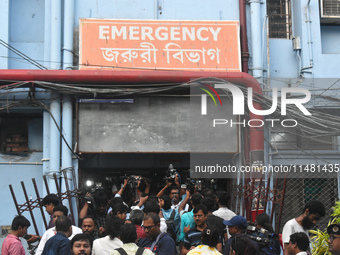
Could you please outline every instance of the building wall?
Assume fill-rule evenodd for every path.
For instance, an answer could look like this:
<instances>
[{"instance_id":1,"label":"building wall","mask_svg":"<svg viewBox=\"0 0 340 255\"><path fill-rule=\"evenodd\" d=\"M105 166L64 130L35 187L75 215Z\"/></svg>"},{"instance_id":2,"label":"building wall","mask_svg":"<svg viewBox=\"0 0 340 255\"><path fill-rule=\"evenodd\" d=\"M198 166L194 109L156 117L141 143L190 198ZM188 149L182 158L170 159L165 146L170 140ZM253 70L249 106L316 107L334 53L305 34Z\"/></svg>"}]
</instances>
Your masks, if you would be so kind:
<instances>
[{"instance_id":1,"label":"building wall","mask_svg":"<svg viewBox=\"0 0 340 255\"><path fill-rule=\"evenodd\" d=\"M300 78L301 73L300 67L304 68L312 65L312 68L305 70L313 72L303 74L305 78L339 78L340 48L338 41L340 37L340 26L328 26L320 25L319 1L312 0L308 9L308 0L292 1L292 15L293 37L301 37L301 64L298 59L297 52L293 50L292 40L286 39L269 39L269 57L267 53L266 32L266 1L262 1L261 7L259 29L262 33L260 42L254 42L252 38L249 5L247 5L249 46L254 45L261 49L263 61L264 76L272 79L283 78ZM168 19L185 20L239 20L239 12L238 1L207 0L147 0L143 1L131 0L74 0L74 24L67 24L73 26L75 51L78 52L78 18L124 19L157 19L164 20ZM0 22L2 26L0 33L0 38L32 59L49 68L56 63L51 63L51 52L55 53L51 46L52 37L51 32L51 0L1 0L0 5ZM4 215L0 220L0 225L9 225L15 212L13 202L8 190L8 183L15 185L16 190L21 190L20 181L31 182L31 178L35 177L39 182L38 186L42 189L42 166L22 165L1 165L1 170L7 173L1 181L1 194L5 194L4 203L11 213ZM35 65L29 63L5 47L0 46L0 68L7 69L38 69ZM287 159L294 159L295 164L314 162L314 157L301 156L295 157L297 152L293 151L283 159L280 155L265 160L276 165ZM41 161L43 155L39 152L35 152L26 157L1 155L1 162L16 161ZM42 134L38 132L36 127L41 128L42 123L32 123L31 130L33 138L30 142L30 146L36 148L42 140ZM338 150L322 152L332 162L336 162L338 157ZM330 83L320 82L319 86L326 89ZM250 67L252 67L253 53L250 46ZM288 86L286 82L274 85L283 87ZM62 51L63 46L61 44L57 51ZM308 14L311 22L306 22ZM19 197L18 201L23 201L23 197ZM64 1L60 1L61 6L64 6ZM63 26L63 19L59 21ZM33 192L31 188L28 193ZM62 41L62 37L57 39ZM75 62L77 58L75 53Z\"/></svg>"}]
</instances>

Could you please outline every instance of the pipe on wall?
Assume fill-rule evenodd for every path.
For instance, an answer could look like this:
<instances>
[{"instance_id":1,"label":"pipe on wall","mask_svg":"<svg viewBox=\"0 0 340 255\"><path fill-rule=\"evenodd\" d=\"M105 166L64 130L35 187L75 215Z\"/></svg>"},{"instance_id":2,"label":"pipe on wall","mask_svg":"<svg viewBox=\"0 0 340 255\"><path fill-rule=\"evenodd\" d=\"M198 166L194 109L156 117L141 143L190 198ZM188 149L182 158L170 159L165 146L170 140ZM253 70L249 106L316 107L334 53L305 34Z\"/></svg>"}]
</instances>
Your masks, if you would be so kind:
<instances>
[{"instance_id":1,"label":"pipe on wall","mask_svg":"<svg viewBox=\"0 0 340 255\"><path fill-rule=\"evenodd\" d=\"M242 68L242 72L248 73L248 67L249 53L247 36L247 32L246 13L246 5L245 0L239 0L239 4L240 22L240 30L241 50Z\"/></svg>"},{"instance_id":2,"label":"pipe on wall","mask_svg":"<svg viewBox=\"0 0 340 255\"><path fill-rule=\"evenodd\" d=\"M64 1L64 18L63 23L64 33L63 54L63 69L72 69L73 63L73 38L74 10L74 0L66 0L68 1Z\"/></svg>"},{"instance_id":3,"label":"pipe on wall","mask_svg":"<svg viewBox=\"0 0 340 255\"><path fill-rule=\"evenodd\" d=\"M52 69L61 69L61 46L62 42L61 40L62 36L61 29L61 0L51 0L51 53L51 65Z\"/></svg>"},{"instance_id":4,"label":"pipe on wall","mask_svg":"<svg viewBox=\"0 0 340 255\"><path fill-rule=\"evenodd\" d=\"M73 118L72 99L69 95L64 95L62 99L63 99L62 106L62 132L64 139L63 139L62 140L62 145L61 170L66 170L67 176L68 181L70 189L72 189L71 184L72 176L72 172L70 171L72 168L72 152L68 147L67 145L72 146L72 134ZM62 192L63 192L67 191L63 185L63 189ZM64 138L65 139L67 143L68 144L65 143Z\"/></svg>"},{"instance_id":5,"label":"pipe on wall","mask_svg":"<svg viewBox=\"0 0 340 255\"><path fill-rule=\"evenodd\" d=\"M262 33L261 28L261 4L260 0L251 0L250 3L250 12L251 26L252 48L252 61L253 77L256 79L262 78L263 74L263 68L262 63L263 65L262 56L262 42L261 37Z\"/></svg>"},{"instance_id":6,"label":"pipe on wall","mask_svg":"<svg viewBox=\"0 0 340 255\"><path fill-rule=\"evenodd\" d=\"M251 75L241 72L229 72L179 71L144 71L140 70L126 71L96 70L18 70L13 69L9 70L0 70L0 80L10 80L25 81L29 80L40 81L44 81L64 83L111 84L117 84L124 85L134 84L167 83L186 83L193 79L210 77L214 77L224 79L229 82L247 87L253 88L253 92L262 95L263 93L260 84ZM250 144L250 152L255 151L263 151L264 147L264 136L263 127L250 127L250 132L249 136ZM263 120L263 116L258 116L254 114L250 113L249 118ZM262 107L259 103L254 103L254 107L260 111Z\"/></svg>"},{"instance_id":7,"label":"pipe on wall","mask_svg":"<svg viewBox=\"0 0 340 255\"><path fill-rule=\"evenodd\" d=\"M50 163L48 172L49 180L50 193L55 193L56 195L57 191L55 185L54 180L52 177L55 172L59 177L60 167L60 133L58 127L60 127L61 118L60 113L61 115L61 107L59 95L53 94L53 98L51 99L50 108L51 115L50 118Z\"/></svg>"}]
</instances>

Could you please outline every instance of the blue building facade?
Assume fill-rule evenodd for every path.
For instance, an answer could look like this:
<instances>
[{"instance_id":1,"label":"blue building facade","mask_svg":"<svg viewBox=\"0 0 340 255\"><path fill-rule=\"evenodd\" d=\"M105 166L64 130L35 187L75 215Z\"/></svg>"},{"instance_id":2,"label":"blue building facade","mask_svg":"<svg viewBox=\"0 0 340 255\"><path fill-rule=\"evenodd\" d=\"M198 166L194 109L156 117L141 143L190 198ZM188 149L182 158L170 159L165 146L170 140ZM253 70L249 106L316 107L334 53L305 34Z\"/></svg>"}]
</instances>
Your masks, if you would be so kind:
<instances>
[{"instance_id":1,"label":"blue building facade","mask_svg":"<svg viewBox=\"0 0 340 255\"><path fill-rule=\"evenodd\" d=\"M336 1L318 0L265 0L245 2L246 25L247 37L249 74L259 82L265 96L272 97L272 88L298 87L309 90L313 96L306 106L319 112L319 118L314 120L325 126L311 126L314 119L308 120L305 125L314 130L306 135L298 135L296 130L276 129L270 126L264 127L264 165L292 165L303 166L315 164L321 166L339 163L339 128L338 130L340 87L339 77L340 67L340 10L336 11ZM38 69L61 70L79 70L79 19L91 18L100 19L159 20L227 20L240 21L240 1L173 0L175 1L157 0L136 1L132 0L97 0L2 0L0 4L1 43L0 50L0 69L14 72L11 81L16 82L15 70L34 70ZM44 104L46 108L25 104L30 92L29 88L7 88L3 87L0 92L1 108L0 114L1 140L0 167L1 175L0 188L3 199L3 208L7 208L6 213L1 213L0 226L9 226L16 211L8 186L12 184L18 201L25 201L20 181L25 182L28 196L36 196L31 178L35 178L42 196L47 194L42 177L60 173L60 170L74 169L77 178L80 161L73 151L77 151L77 137L79 130L76 117L75 99L70 95L60 94L55 90L38 89L35 93L35 99ZM288 180L286 206L298 211L297 200L302 203L311 198L323 199L328 195L329 199L326 203L329 208L338 197L338 179L336 173L334 178L322 178L313 176L310 180L293 179ZM137 169L136 165L146 166L156 158L159 163L165 156L140 154L136 152L133 157L101 154L96 160L106 162L102 168L109 168L112 164L115 169L125 164L127 169ZM84 168L89 176L100 165L88 160ZM169 155L174 160L179 158L178 167L188 167L185 156ZM242 166L244 153L243 143L241 142L237 164ZM43 221L38 220L37 224L40 234L44 232ZM282 221L293 217L285 208ZM49 179L51 192L55 192L53 179ZM320 118L320 113L329 114L327 121ZM161 164L152 163L154 168L165 167ZM74 186L69 173L70 188ZM0 75L0 80L9 80ZM10 147L12 142L17 147ZM27 82L34 80L33 76ZM61 129L56 128L56 122Z\"/></svg>"}]
</instances>

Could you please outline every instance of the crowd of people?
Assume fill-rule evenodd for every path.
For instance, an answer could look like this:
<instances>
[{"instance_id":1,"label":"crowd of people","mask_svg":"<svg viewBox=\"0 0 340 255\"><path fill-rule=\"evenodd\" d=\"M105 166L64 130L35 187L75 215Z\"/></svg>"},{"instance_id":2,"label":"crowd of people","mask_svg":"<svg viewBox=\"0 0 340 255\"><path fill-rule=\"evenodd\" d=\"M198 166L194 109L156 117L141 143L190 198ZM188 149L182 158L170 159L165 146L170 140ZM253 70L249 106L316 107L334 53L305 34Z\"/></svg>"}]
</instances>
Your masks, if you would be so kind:
<instances>
[{"instance_id":1,"label":"crowd of people","mask_svg":"<svg viewBox=\"0 0 340 255\"><path fill-rule=\"evenodd\" d=\"M16 216L13 220L10 233L4 240L1 251L1 255L25 255L25 250L19 238L23 237L30 243L39 242L35 255L67 255L71 254L80 255L128 255L132 254L145 255L157 254L162 255L196 255L200 254L225 255L279 255L283 251L284 255L298 255L311 254L310 247L309 229L321 218L325 216L325 207L320 201L311 201L306 204L301 214L286 223L283 229L281 243L279 236L275 234L267 214L259 214L255 222L257 229L262 229L257 237L248 232L248 222L243 216L237 215L228 208L230 196L226 191L220 191L215 194L212 189L203 189L199 191L192 189L182 189L177 178L173 181L167 181L164 187L156 194L150 194L150 183L146 182L142 192L137 187L136 198L128 201L124 199L129 180L125 179L120 189L115 191L109 201L102 197L95 197L89 191L85 195L85 201L79 214L79 227L75 226L70 219L67 208L60 203L58 196L51 194L42 199L42 203L51 217L47 231L41 236L27 235L27 230L31 223L23 216ZM340 224L332 224L327 229L329 236L329 251L336 255L340 254Z\"/></svg>"}]
</instances>

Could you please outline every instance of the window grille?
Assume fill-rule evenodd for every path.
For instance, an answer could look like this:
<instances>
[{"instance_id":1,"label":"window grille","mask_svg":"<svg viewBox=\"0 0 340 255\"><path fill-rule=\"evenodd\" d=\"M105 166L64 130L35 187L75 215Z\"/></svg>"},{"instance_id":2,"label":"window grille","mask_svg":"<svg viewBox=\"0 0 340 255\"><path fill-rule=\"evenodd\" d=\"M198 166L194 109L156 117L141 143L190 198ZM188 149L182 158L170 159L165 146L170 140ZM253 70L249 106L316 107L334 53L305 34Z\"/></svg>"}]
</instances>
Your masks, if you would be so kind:
<instances>
[{"instance_id":1,"label":"window grille","mask_svg":"<svg viewBox=\"0 0 340 255\"><path fill-rule=\"evenodd\" d=\"M276 38L291 39L292 31L291 8L291 0L267 0L267 13L269 20L269 37L272 38Z\"/></svg>"}]
</instances>

